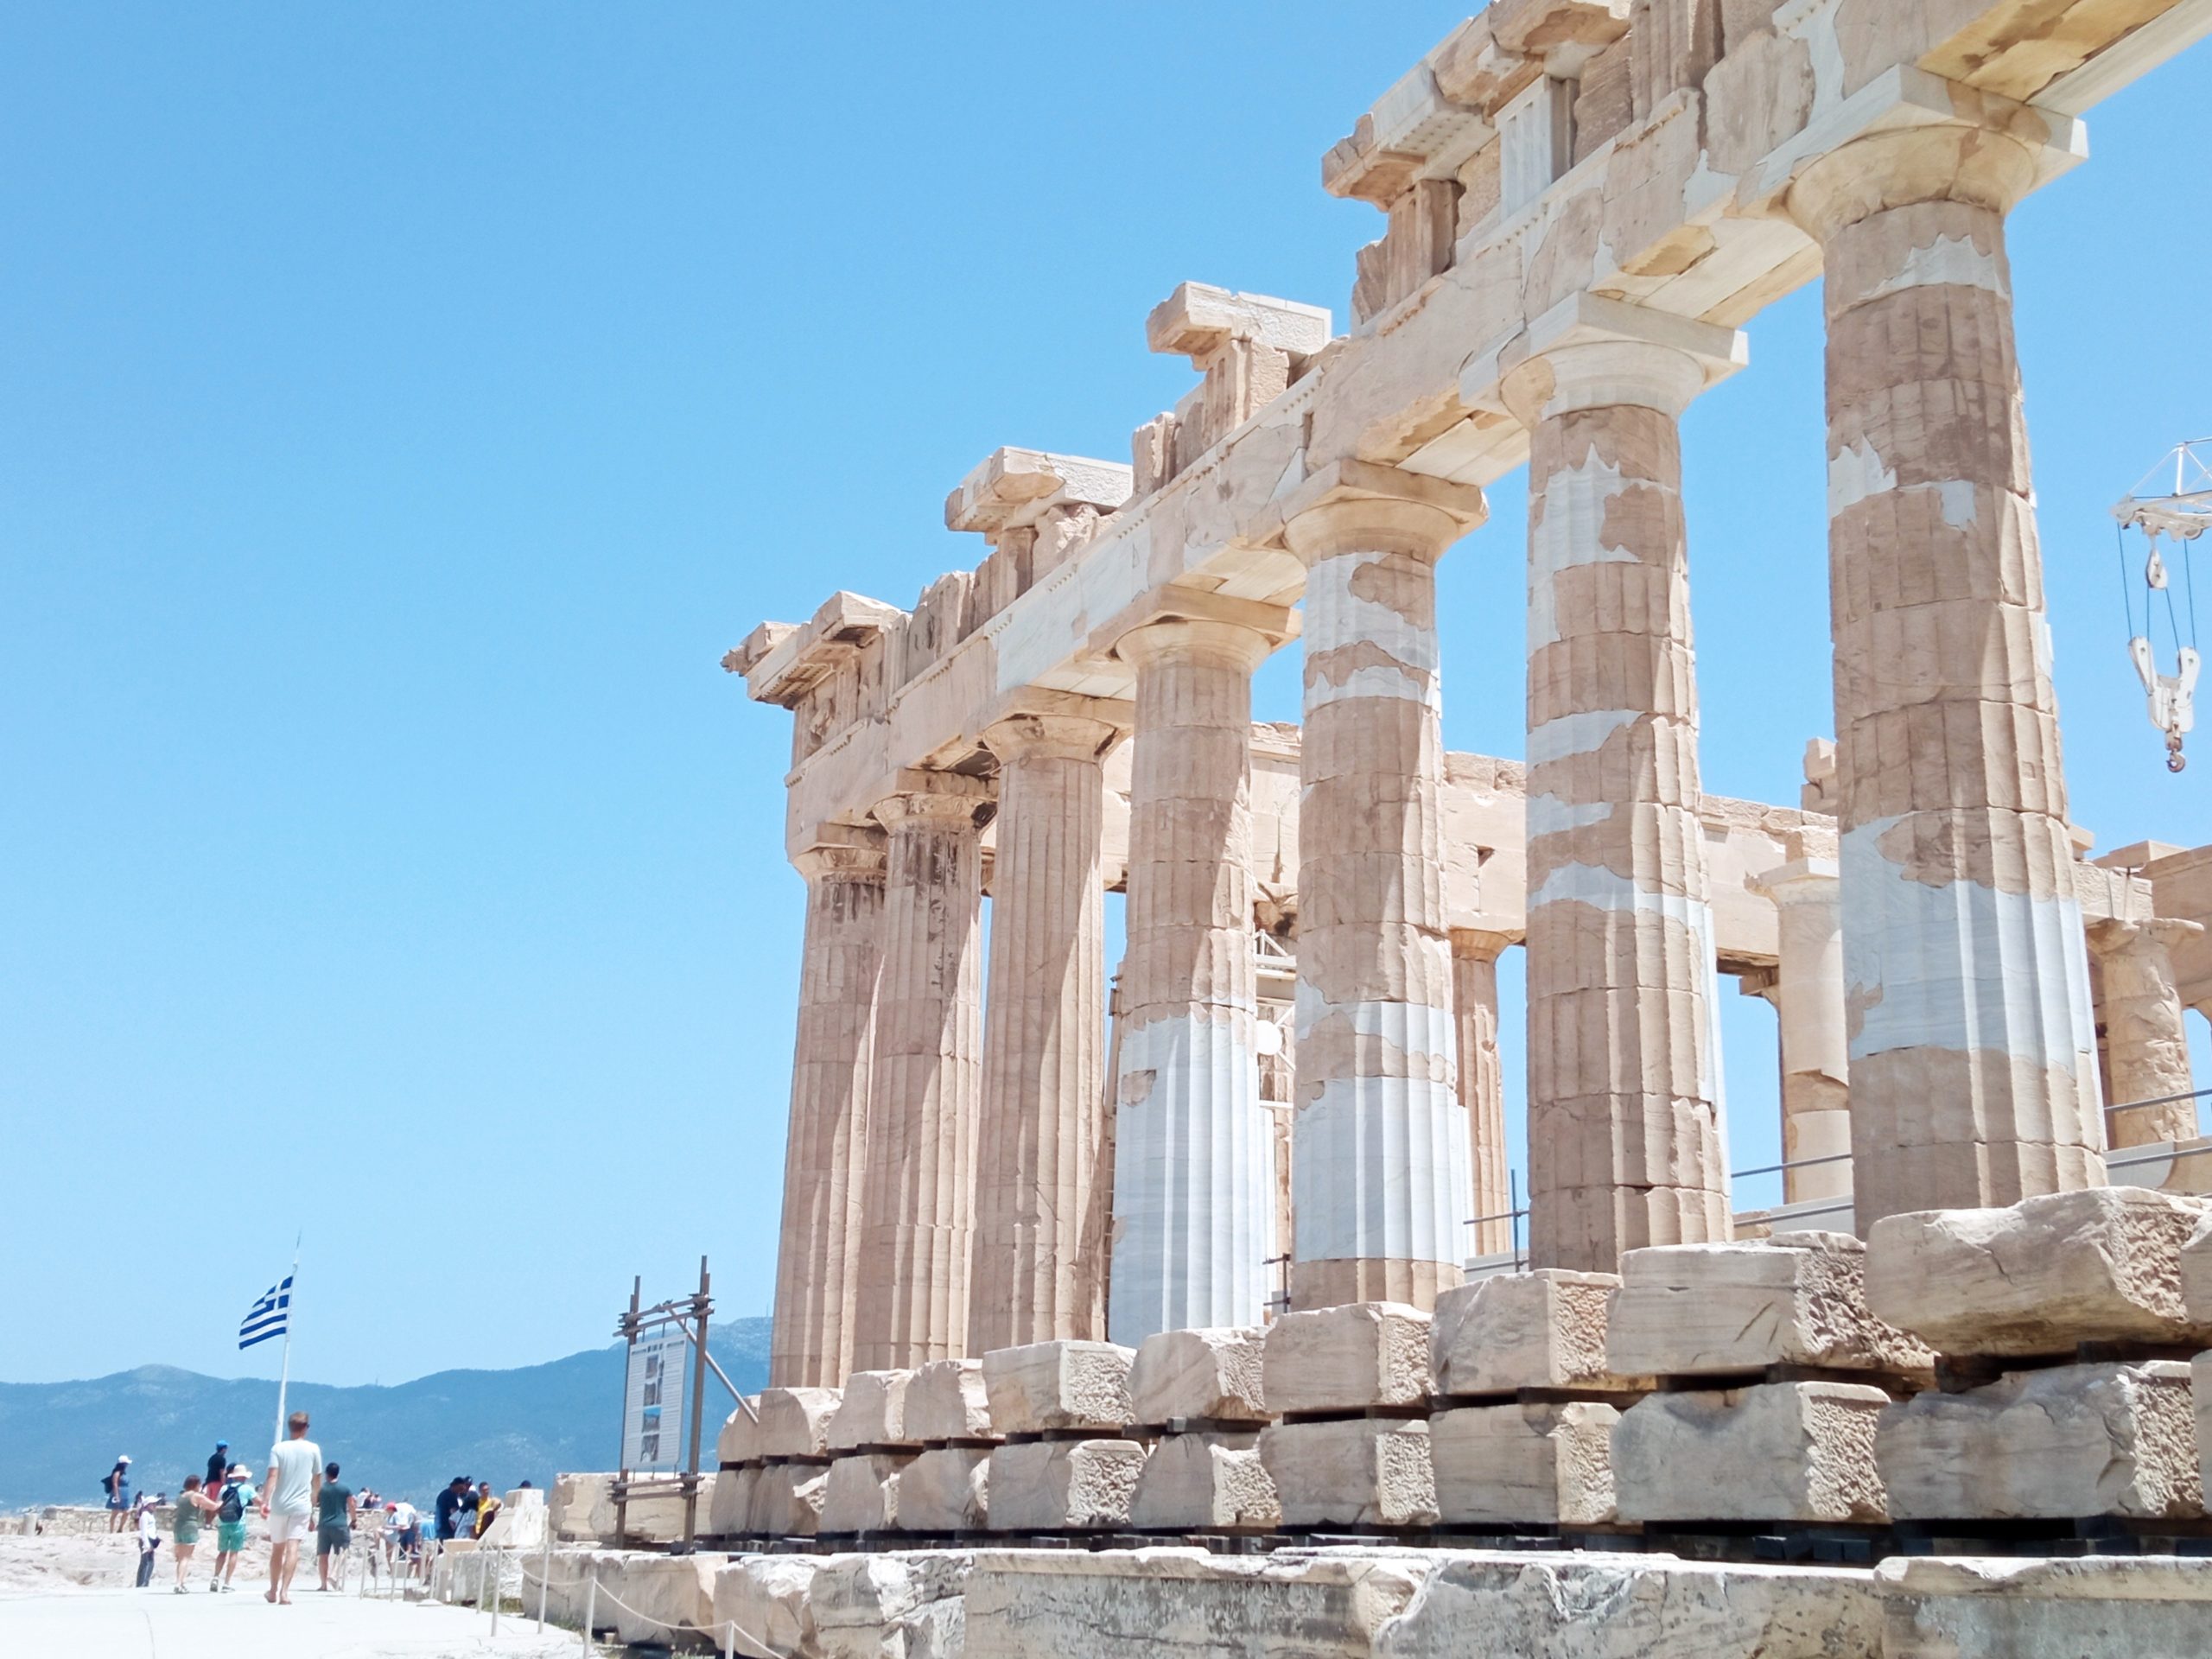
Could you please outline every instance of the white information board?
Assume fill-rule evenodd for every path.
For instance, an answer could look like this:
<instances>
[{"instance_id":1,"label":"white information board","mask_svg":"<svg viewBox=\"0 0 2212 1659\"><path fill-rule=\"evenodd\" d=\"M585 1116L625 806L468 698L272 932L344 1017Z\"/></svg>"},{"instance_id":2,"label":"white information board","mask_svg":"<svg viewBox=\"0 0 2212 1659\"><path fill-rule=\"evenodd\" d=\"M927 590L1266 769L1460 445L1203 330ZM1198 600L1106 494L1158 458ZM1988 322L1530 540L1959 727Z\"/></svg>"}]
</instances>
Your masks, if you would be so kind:
<instances>
[{"instance_id":1,"label":"white information board","mask_svg":"<svg viewBox=\"0 0 2212 1659\"><path fill-rule=\"evenodd\" d=\"M626 1387L622 1460L624 1471L630 1473L672 1471L680 1469L684 1460L683 1391L690 1346L686 1338L672 1329L643 1336L630 1348Z\"/></svg>"}]
</instances>

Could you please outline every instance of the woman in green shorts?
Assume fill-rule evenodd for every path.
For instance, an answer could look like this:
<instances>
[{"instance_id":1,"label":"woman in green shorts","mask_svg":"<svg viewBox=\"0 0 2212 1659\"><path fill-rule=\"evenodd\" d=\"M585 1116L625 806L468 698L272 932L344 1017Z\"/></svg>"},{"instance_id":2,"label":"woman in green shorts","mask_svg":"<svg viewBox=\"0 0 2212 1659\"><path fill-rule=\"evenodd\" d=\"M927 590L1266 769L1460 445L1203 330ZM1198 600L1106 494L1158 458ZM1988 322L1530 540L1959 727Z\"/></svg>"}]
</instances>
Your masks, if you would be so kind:
<instances>
[{"instance_id":1,"label":"woman in green shorts","mask_svg":"<svg viewBox=\"0 0 2212 1659\"><path fill-rule=\"evenodd\" d=\"M210 1590L228 1591L240 1556L246 1546L246 1516L256 1500L248 1470L243 1464L232 1464L229 1469L217 1505L215 1577Z\"/></svg>"},{"instance_id":2,"label":"woman in green shorts","mask_svg":"<svg viewBox=\"0 0 2212 1659\"><path fill-rule=\"evenodd\" d=\"M188 1476L174 1508L173 1531L175 1560L175 1593L186 1593L187 1570L207 1519L214 1513L219 1505L201 1491L201 1481L199 1476Z\"/></svg>"}]
</instances>

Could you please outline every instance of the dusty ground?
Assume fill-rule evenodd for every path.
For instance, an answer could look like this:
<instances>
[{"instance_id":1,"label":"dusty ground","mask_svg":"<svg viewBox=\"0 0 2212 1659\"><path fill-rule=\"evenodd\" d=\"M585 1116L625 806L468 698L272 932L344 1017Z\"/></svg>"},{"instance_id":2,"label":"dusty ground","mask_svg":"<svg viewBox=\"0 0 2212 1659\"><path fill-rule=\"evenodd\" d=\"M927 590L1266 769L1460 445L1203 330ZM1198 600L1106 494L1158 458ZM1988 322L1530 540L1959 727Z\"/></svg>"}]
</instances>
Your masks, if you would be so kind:
<instances>
[{"instance_id":1,"label":"dusty ground","mask_svg":"<svg viewBox=\"0 0 2212 1659\"><path fill-rule=\"evenodd\" d=\"M203 1545L192 1563L188 1595L175 1596L168 1547L164 1544L155 1588L136 1591L137 1549L132 1538L0 1538L0 1653L10 1659L461 1659L464 1656L500 1656L504 1659L542 1659L579 1652L578 1637L550 1628L541 1638L530 1621L504 1615L495 1640L486 1616L457 1608L316 1592L312 1561L295 1584L293 1605L275 1608L265 1602L267 1546L257 1539L240 1564L234 1592L216 1595L207 1589L212 1553Z\"/></svg>"}]
</instances>

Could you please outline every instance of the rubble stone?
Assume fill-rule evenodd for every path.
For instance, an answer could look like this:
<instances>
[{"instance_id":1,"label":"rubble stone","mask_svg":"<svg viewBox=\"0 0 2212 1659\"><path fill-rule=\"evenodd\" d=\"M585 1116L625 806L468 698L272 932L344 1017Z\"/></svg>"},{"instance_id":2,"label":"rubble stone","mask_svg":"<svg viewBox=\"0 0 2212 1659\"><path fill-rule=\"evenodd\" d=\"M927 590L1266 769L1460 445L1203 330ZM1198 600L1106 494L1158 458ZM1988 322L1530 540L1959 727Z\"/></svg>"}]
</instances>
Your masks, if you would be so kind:
<instances>
[{"instance_id":1,"label":"rubble stone","mask_svg":"<svg viewBox=\"0 0 2212 1659\"><path fill-rule=\"evenodd\" d=\"M720 1471L707 1512L706 1530L710 1536L726 1536L748 1533L751 1528L752 1502L760 1471L758 1465L747 1465Z\"/></svg>"},{"instance_id":2,"label":"rubble stone","mask_svg":"<svg viewBox=\"0 0 2212 1659\"><path fill-rule=\"evenodd\" d=\"M1602 1525L1618 1518L1610 1438L1621 1414L1599 1401L1468 1407L1438 1414L1430 1420L1430 1443L1439 1515L1446 1523Z\"/></svg>"},{"instance_id":3,"label":"rubble stone","mask_svg":"<svg viewBox=\"0 0 2212 1659\"><path fill-rule=\"evenodd\" d=\"M995 1439L981 1361L971 1357L932 1361L914 1370L906 1395L906 1427L911 1440L924 1443L963 1440Z\"/></svg>"},{"instance_id":4,"label":"rubble stone","mask_svg":"<svg viewBox=\"0 0 2212 1659\"><path fill-rule=\"evenodd\" d=\"M1130 1503L1129 1523L1138 1530L1185 1530L1271 1527L1281 1523L1281 1510L1274 1486L1257 1453L1258 1430L1243 1432L1218 1431L1166 1436L1154 1446L1146 1461Z\"/></svg>"},{"instance_id":5,"label":"rubble stone","mask_svg":"<svg viewBox=\"0 0 2212 1659\"><path fill-rule=\"evenodd\" d=\"M724 1465L758 1462L762 1455L758 1422L759 1396L753 1395L730 1413L718 1433L716 1444L716 1461Z\"/></svg>"},{"instance_id":6,"label":"rubble stone","mask_svg":"<svg viewBox=\"0 0 2212 1659\"><path fill-rule=\"evenodd\" d=\"M983 1530L988 1517L988 1449L975 1446L944 1446L924 1452L899 1474L897 1502L901 1529L918 1533L957 1533Z\"/></svg>"},{"instance_id":7,"label":"rubble stone","mask_svg":"<svg viewBox=\"0 0 2212 1659\"><path fill-rule=\"evenodd\" d=\"M1268 1420L1263 1383L1265 1331L1255 1327L1220 1328L1163 1332L1148 1338L1139 1349L1127 1379L1134 1421L1158 1426L1180 1420L1262 1422Z\"/></svg>"},{"instance_id":8,"label":"rubble stone","mask_svg":"<svg viewBox=\"0 0 2212 1659\"><path fill-rule=\"evenodd\" d=\"M1957 1559L1892 1557L1875 1568L1872 1586L1883 1605L1882 1659L2075 1659L2088 1654L2130 1655L2146 1659L2202 1653L2212 1619L2212 1560L2158 1556L2089 1556L2077 1559Z\"/></svg>"},{"instance_id":9,"label":"rubble stone","mask_svg":"<svg viewBox=\"0 0 2212 1659\"><path fill-rule=\"evenodd\" d=\"M2193 1517L2202 1513L2202 1488L2188 1364L2178 1361L2133 1364L2082 1364L2011 1373L1987 1385L1957 1394L1927 1392L1884 1409L1876 1440L1876 1453L1893 1516L1899 1519L2070 1518L2101 1516Z\"/></svg>"},{"instance_id":10,"label":"rubble stone","mask_svg":"<svg viewBox=\"0 0 2212 1659\"><path fill-rule=\"evenodd\" d=\"M1633 1389L1649 1386L1649 1378L1615 1375L1607 1363L1607 1325L1611 1296L1622 1282L1617 1275L1541 1268L1532 1272L1488 1276L1440 1294L1429 1337L1434 1390L1439 1395L1460 1396L1514 1392L1522 1389Z\"/></svg>"},{"instance_id":11,"label":"rubble stone","mask_svg":"<svg viewBox=\"0 0 2212 1659\"><path fill-rule=\"evenodd\" d=\"M1262 1431L1257 1449L1261 1461L1275 1486L1284 1523L1291 1526L1338 1525L1408 1526L1434 1523L1439 1516L1426 1421L1352 1418L1332 1421L1274 1425Z\"/></svg>"},{"instance_id":12,"label":"rubble stone","mask_svg":"<svg viewBox=\"0 0 2212 1659\"><path fill-rule=\"evenodd\" d=\"M1873 1452L1877 1421L1891 1396L1869 1385L1805 1382L1762 1384L1737 1389L1653 1393L1624 1413L1612 1434L1612 1459L1618 1512L1623 1522L1866 1522L1885 1519L1883 1486Z\"/></svg>"},{"instance_id":13,"label":"rubble stone","mask_svg":"<svg viewBox=\"0 0 2212 1659\"><path fill-rule=\"evenodd\" d=\"M834 1452L864 1446L909 1445L906 1422L906 1392L915 1374L910 1370L857 1371L846 1379L840 1403L829 1422L827 1448Z\"/></svg>"},{"instance_id":14,"label":"rubble stone","mask_svg":"<svg viewBox=\"0 0 2212 1659\"><path fill-rule=\"evenodd\" d=\"M1850 1235L1823 1232L1779 1233L1760 1242L1659 1246L1629 1252L1622 1260L1621 1287L1613 1296L1607 1336L1607 1358L1617 1371L1670 1376L1718 1375L1788 1364L1891 1373L1926 1371L1934 1364L1934 1354L1871 1314L1864 1293L1865 1245Z\"/></svg>"},{"instance_id":15,"label":"rubble stone","mask_svg":"<svg viewBox=\"0 0 2212 1659\"><path fill-rule=\"evenodd\" d=\"M911 1456L898 1453L877 1452L841 1457L830 1464L818 1521L819 1532L836 1535L899 1529L898 1485L902 1471L914 1460Z\"/></svg>"},{"instance_id":16,"label":"rubble stone","mask_svg":"<svg viewBox=\"0 0 2212 1659\"><path fill-rule=\"evenodd\" d=\"M1001 1435L1124 1427L1132 1420L1128 1379L1134 1352L1130 1349L1097 1341L1055 1340L994 1351L983 1357L982 1366L991 1427Z\"/></svg>"},{"instance_id":17,"label":"rubble stone","mask_svg":"<svg viewBox=\"0 0 2212 1659\"><path fill-rule=\"evenodd\" d=\"M815 1578L810 1597L820 1659L959 1659L964 1638L963 1593L973 1556L966 1551L915 1551L896 1554L864 1554L829 1558Z\"/></svg>"},{"instance_id":18,"label":"rubble stone","mask_svg":"<svg viewBox=\"0 0 2212 1659\"><path fill-rule=\"evenodd\" d=\"M1132 1440L1038 1440L1002 1446L990 1452L988 1525L997 1532L1043 1531L1125 1526L1129 1522L1130 1502L1146 1459L1146 1447Z\"/></svg>"},{"instance_id":19,"label":"rubble stone","mask_svg":"<svg viewBox=\"0 0 2212 1659\"><path fill-rule=\"evenodd\" d=\"M818 1529L818 1520L827 1486L828 1465L806 1463L786 1463L763 1465L755 1479L748 1508L748 1532L765 1537L813 1535Z\"/></svg>"},{"instance_id":20,"label":"rubble stone","mask_svg":"<svg viewBox=\"0 0 2212 1659\"><path fill-rule=\"evenodd\" d=\"M1885 1217L1871 1229L1867 1254L1866 1296L1875 1314L1948 1355L2012 1356L2069 1352L2085 1340L2212 1344L2212 1320L2193 1319L2183 1305L2181 1258L2183 1243L2212 1209L2202 1200L2129 1187L2093 1187L2030 1198L2003 1209L1926 1211Z\"/></svg>"},{"instance_id":21,"label":"rubble stone","mask_svg":"<svg viewBox=\"0 0 2212 1659\"><path fill-rule=\"evenodd\" d=\"M1408 1305L1379 1302L1362 1302L1287 1313L1269 1326L1264 1345L1263 1393L1273 1413L1359 1410L1373 1406L1409 1405L1426 1402L1429 1389L1429 1316Z\"/></svg>"},{"instance_id":22,"label":"rubble stone","mask_svg":"<svg viewBox=\"0 0 2212 1659\"><path fill-rule=\"evenodd\" d=\"M815 1585L827 1562L842 1558L785 1554L738 1556L719 1569L712 1578L709 1614L717 1646L725 1631L739 1636L734 1650L795 1654L813 1651L817 1639L811 1601Z\"/></svg>"}]
</instances>

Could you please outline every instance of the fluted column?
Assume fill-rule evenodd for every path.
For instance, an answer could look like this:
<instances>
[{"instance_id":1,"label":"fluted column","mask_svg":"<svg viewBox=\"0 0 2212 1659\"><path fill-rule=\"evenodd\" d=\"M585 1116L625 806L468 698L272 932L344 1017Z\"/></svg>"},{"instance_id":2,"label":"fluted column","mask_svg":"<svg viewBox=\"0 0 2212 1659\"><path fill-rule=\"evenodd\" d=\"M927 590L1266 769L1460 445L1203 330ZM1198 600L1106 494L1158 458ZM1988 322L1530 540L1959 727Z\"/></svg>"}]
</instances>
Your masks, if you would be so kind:
<instances>
[{"instance_id":1,"label":"fluted column","mask_svg":"<svg viewBox=\"0 0 2212 1659\"><path fill-rule=\"evenodd\" d=\"M2102 919L2089 925L2086 932L2093 962L2097 1020L2105 1056L2104 1085L2109 1105L2157 1100L2164 1103L2111 1114L2109 1142L2116 1147L2191 1139L2198 1134L2196 1103L2167 1098L2194 1090L2183 1007L2175 982L2171 950L2203 931L2202 924L2166 918L2138 921Z\"/></svg>"},{"instance_id":2,"label":"fluted column","mask_svg":"<svg viewBox=\"0 0 2212 1659\"><path fill-rule=\"evenodd\" d=\"M974 1189L974 1132L981 1069L980 856L976 815L988 792L975 780L950 774L911 771L874 811L888 834L884 961L879 987L864 1195L861 1279L855 1316L855 1369L900 1369L964 1351Z\"/></svg>"},{"instance_id":3,"label":"fluted column","mask_svg":"<svg viewBox=\"0 0 2212 1659\"><path fill-rule=\"evenodd\" d=\"M1270 1122L1260 1102L1256 1051L1249 788L1250 674L1272 642L1253 628L1212 621L1161 620L1124 634L1116 649L1136 671L1124 967L1122 971L1109 1331L1112 1341L1134 1347L1160 1330L1259 1324L1270 1287L1264 1262L1274 1251L1274 1205Z\"/></svg>"},{"instance_id":4,"label":"fluted column","mask_svg":"<svg viewBox=\"0 0 2212 1659\"><path fill-rule=\"evenodd\" d=\"M886 855L880 831L836 828L837 840L803 851L794 861L808 884L770 1368L774 1387L838 1386L851 1368L874 1012L882 947Z\"/></svg>"},{"instance_id":5,"label":"fluted column","mask_svg":"<svg viewBox=\"0 0 2212 1659\"><path fill-rule=\"evenodd\" d=\"M1097 1338L1103 1321L1098 1274L1084 1271L1084 1231L1100 1161L1103 1128L1104 970L1101 757L1117 735L1114 725L1083 715L1020 714L995 722L982 735L1000 763L981 1103L977 1130L974 1251L968 1302L967 1350L970 1354L1056 1338Z\"/></svg>"},{"instance_id":6,"label":"fluted column","mask_svg":"<svg viewBox=\"0 0 2212 1659\"><path fill-rule=\"evenodd\" d=\"M1778 961L1770 997L1777 1009L1779 1034L1783 1159L1786 1164L1832 1157L1837 1160L1783 1170L1785 1203L1849 1196L1852 1191L1848 1067L1839 879L1834 859L1812 855L1792 861L1756 879L1751 885L1771 897L1777 909Z\"/></svg>"},{"instance_id":7,"label":"fluted column","mask_svg":"<svg viewBox=\"0 0 2212 1659\"><path fill-rule=\"evenodd\" d=\"M1504 1124L1503 1074L1499 1042L1497 966L1499 955L1511 942L1506 934L1456 927L1450 931L1456 1025L1456 1080L1458 1096L1469 1118L1471 1217L1468 1254L1477 1255L1501 1254L1512 1249L1510 1163Z\"/></svg>"},{"instance_id":8,"label":"fluted column","mask_svg":"<svg viewBox=\"0 0 2212 1659\"><path fill-rule=\"evenodd\" d=\"M1306 566L1296 1031L1294 1306L1303 1308L1382 1299L1430 1306L1439 1289L1459 1283L1468 1244L1468 1125L1453 1089L1453 976L1443 894L1440 738L1434 562L1481 514L1479 493L1391 473L1353 488L1338 487L1287 517L1286 540Z\"/></svg>"},{"instance_id":9,"label":"fluted column","mask_svg":"<svg viewBox=\"0 0 2212 1659\"><path fill-rule=\"evenodd\" d=\"M1792 188L1789 210L1821 245L1825 267L1830 543L1843 920L1856 1212L1860 1230L1899 1211L1994 1205L2104 1181L2100 1096L2082 913L2076 897L2004 232L2004 213L2033 181L2032 155L2011 132L1957 125L1892 131L1859 139L1814 163Z\"/></svg>"},{"instance_id":10,"label":"fluted column","mask_svg":"<svg viewBox=\"0 0 2212 1659\"><path fill-rule=\"evenodd\" d=\"M1611 1273L1627 1249L1731 1236L1717 1039L1713 925L1699 813L1698 714L1681 487L1679 413L1707 381L1703 361L1674 343L1580 327L1509 374L1507 398L1532 435L1529 472L1526 964L1531 1259L1535 1266ZM1694 327L1644 321L1622 306L1622 327ZM1726 359L1732 339L1718 335L1707 351Z\"/></svg>"}]
</instances>

